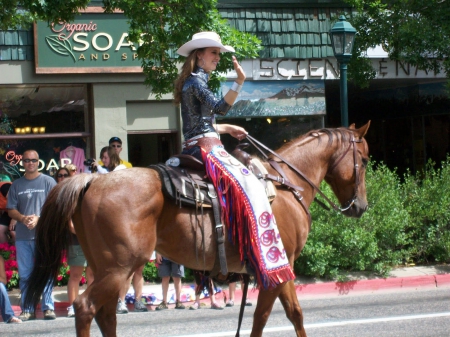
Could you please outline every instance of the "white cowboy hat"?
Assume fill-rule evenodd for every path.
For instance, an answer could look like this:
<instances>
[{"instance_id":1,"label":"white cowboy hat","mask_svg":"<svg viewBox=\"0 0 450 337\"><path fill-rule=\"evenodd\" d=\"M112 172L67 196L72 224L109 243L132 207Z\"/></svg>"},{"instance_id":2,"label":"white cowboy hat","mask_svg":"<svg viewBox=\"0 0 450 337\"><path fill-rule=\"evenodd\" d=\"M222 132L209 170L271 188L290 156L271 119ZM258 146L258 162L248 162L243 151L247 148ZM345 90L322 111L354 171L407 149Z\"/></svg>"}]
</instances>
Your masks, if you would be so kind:
<instances>
[{"instance_id":1,"label":"white cowboy hat","mask_svg":"<svg viewBox=\"0 0 450 337\"><path fill-rule=\"evenodd\" d=\"M180 47L177 51L178 54L186 57L194 50L200 48L215 47L219 47L221 52L235 52L234 48L230 46L226 46L221 43L221 38L217 33L213 32L201 32L193 35L192 40L186 43Z\"/></svg>"}]
</instances>

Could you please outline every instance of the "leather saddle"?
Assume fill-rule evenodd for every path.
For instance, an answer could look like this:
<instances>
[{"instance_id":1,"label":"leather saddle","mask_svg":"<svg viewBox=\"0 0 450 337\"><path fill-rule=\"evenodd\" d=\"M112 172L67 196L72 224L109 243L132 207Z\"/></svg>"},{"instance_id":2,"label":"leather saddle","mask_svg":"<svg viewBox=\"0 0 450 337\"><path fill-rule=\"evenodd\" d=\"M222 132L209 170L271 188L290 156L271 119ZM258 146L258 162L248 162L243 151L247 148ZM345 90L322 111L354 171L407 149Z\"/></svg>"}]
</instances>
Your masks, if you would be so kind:
<instances>
[{"instance_id":1,"label":"leather saddle","mask_svg":"<svg viewBox=\"0 0 450 337\"><path fill-rule=\"evenodd\" d=\"M212 202L211 198L217 197L211 193L208 184L211 184L207 178L203 163L193 156L180 154L172 157L163 164L150 165L149 167L156 170L159 173L162 184L163 193L174 200L180 207L184 206L199 207L212 207Z\"/></svg>"},{"instance_id":2,"label":"leather saddle","mask_svg":"<svg viewBox=\"0 0 450 337\"><path fill-rule=\"evenodd\" d=\"M149 167L156 170L159 174L162 182L163 189L163 193L174 200L180 207L184 206L199 207L212 207L212 198L216 198L217 195L208 178L203 163L195 157L189 155L179 154L168 159L165 164L160 163ZM275 189L271 181L267 181L264 179L267 172L261 162L256 158L252 158L248 153L243 150L249 144L239 144L231 154L245 165L256 175L260 182L264 185L269 201L272 201L275 197Z\"/></svg>"}]
</instances>

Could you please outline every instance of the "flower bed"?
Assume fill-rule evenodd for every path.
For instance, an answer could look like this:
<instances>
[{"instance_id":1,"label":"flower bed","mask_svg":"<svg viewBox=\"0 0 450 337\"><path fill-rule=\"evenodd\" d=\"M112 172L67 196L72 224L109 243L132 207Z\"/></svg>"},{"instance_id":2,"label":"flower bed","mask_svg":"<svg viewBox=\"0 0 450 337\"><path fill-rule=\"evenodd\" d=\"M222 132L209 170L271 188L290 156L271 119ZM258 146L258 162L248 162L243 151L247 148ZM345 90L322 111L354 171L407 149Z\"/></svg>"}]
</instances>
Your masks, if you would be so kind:
<instances>
[{"instance_id":1,"label":"flower bed","mask_svg":"<svg viewBox=\"0 0 450 337\"><path fill-rule=\"evenodd\" d=\"M2 243L0 246L0 255L2 255L5 260L5 269L7 280L7 288L10 289L14 288L18 288L19 284L19 278L18 267L16 259L16 247L7 243ZM62 286L67 285L69 279L70 273L70 267L68 266L66 253L64 254L56 281L55 286ZM86 283L86 279L84 275L83 275L79 284L82 285Z\"/></svg>"},{"instance_id":2,"label":"flower bed","mask_svg":"<svg viewBox=\"0 0 450 337\"><path fill-rule=\"evenodd\" d=\"M0 255L2 255L5 260L5 269L7 281L7 288L10 289L18 287L19 282L18 267L16 259L16 247L7 243L2 243L0 246Z\"/></svg>"}]
</instances>

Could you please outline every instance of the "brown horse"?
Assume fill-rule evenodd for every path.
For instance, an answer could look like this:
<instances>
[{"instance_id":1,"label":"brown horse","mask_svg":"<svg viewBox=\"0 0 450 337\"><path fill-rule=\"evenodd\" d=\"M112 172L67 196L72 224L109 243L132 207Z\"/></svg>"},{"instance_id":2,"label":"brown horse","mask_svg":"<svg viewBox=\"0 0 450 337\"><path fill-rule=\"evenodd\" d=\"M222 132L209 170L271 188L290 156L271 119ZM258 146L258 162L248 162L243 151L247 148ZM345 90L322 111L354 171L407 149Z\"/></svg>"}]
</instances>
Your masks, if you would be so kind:
<instances>
[{"instance_id":1,"label":"brown horse","mask_svg":"<svg viewBox=\"0 0 450 337\"><path fill-rule=\"evenodd\" d=\"M74 302L77 336L89 336L91 323L94 316L104 336L116 336L116 307L119 290L137 268L147 262L151 254L155 249L164 256L195 270L212 270L215 261L217 245L212 227L213 216L211 212L205 212L203 220L193 209L180 207L164 196L159 176L156 171L148 168L134 168L101 175L81 174L58 184L51 192L43 208L36 232L36 263L28 283L28 290L25 303L36 306L48 279L57 275L61 259L68 246L69 220L73 219L77 235L88 262L94 271L95 281ZM364 138L370 122L360 128L344 128L315 130L285 145L270 157L278 161L291 185L299 187L302 198L285 185L277 186L277 195L272 205L286 253L292 266L306 242L310 226L308 208L318 191L317 187L324 179L332 188L341 205L345 205L344 215L359 218L367 208L365 185L365 167L368 161L368 146ZM306 336L303 324L303 314L296 295L294 282L290 281L270 290L260 289L255 311L251 336L261 336L275 300L279 297L289 319L293 323L297 336ZM242 273L243 268L237 247L226 240L228 271ZM280 175L266 163L269 173L274 176ZM281 161L277 156L282 157L289 165Z\"/></svg>"}]
</instances>

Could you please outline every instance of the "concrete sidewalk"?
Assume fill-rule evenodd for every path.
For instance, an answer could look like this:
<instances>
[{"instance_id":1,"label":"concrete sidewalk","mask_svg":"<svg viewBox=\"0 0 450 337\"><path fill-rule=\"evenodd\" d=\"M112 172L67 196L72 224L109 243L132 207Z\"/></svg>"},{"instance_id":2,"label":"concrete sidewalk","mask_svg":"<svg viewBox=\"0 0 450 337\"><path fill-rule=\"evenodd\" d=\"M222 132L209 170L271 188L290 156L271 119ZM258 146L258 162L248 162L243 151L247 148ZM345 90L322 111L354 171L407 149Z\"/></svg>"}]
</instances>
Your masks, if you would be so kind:
<instances>
[{"instance_id":1,"label":"concrete sidewalk","mask_svg":"<svg viewBox=\"0 0 450 337\"><path fill-rule=\"evenodd\" d=\"M318 297L343 296L355 295L367 293L375 293L378 291L395 291L421 289L432 289L437 287L441 288L446 287L450 288L450 265L425 266L418 267L414 266L393 269L388 278L377 277L370 273L360 272L347 274L345 282L328 281L321 279L306 277L298 277L295 281L297 294L299 299L304 299ZM55 287L53 293L55 301L55 310L58 317L66 317L68 304L67 299L67 287ZM19 291L16 289L8 293L14 310L18 314L20 314L19 297ZM143 295L152 294L161 294L161 284L145 284L143 290ZM218 302L223 305L225 298L228 298L228 286L221 285L221 292L216 295ZM249 286L248 299L255 304L259 291L252 286ZM238 282L235 297L235 304L240 303L242 296L242 291ZM208 306L209 304L209 298L201 300ZM153 310L157 305L148 305L149 310ZM193 287L195 284L183 284L184 287ZM134 291L131 286L129 293L134 295ZM36 317L40 318L43 314L38 312ZM133 306L128 304L130 311L133 311ZM185 306L189 306L193 302L187 302ZM171 282L169 290L173 289L173 285ZM81 291L85 291L85 286L82 286ZM169 304L170 308L174 307L174 304Z\"/></svg>"}]
</instances>

